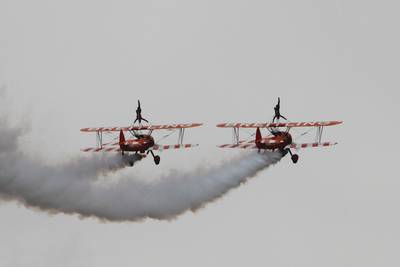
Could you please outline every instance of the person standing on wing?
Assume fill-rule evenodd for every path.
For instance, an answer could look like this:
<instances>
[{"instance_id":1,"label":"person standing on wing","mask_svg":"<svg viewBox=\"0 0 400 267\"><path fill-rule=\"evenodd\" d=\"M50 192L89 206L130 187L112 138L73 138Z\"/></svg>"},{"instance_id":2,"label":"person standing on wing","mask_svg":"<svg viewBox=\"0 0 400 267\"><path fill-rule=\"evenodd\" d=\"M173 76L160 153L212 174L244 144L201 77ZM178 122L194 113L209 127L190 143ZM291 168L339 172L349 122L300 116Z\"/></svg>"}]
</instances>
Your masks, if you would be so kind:
<instances>
[{"instance_id":1,"label":"person standing on wing","mask_svg":"<svg viewBox=\"0 0 400 267\"><path fill-rule=\"evenodd\" d=\"M146 119L142 117L141 112L140 102L138 99L138 106L136 110L136 118L134 122L135 125L136 121L140 122L139 123L140 126L141 124L141 122L142 120L148 123L148 119L147 121Z\"/></svg>"},{"instance_id":2,"label":"person standing on wing","mask_svg":"<svg viewBox=\"0 0 400 267\"><path fill-rule=\"evenodd\" d=\"M278 104L274 107L275 115L273 119L273 123L274 122L276 118L279 123L279 119L282 118L286 120L288 120L285 117L280 114L280 99L278 96Z\"/></svg>"}]
</instances>

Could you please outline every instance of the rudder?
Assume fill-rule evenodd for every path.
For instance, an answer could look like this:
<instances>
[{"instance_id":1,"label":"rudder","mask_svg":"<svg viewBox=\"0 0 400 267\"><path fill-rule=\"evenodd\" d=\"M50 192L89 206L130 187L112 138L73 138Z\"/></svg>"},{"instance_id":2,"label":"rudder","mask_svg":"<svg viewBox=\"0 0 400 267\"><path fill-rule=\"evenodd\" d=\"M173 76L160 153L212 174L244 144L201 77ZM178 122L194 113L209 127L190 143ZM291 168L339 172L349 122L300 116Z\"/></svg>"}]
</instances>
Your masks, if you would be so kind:
<instances>
[{"instance_id":1,"label":"rudder","mask_svg":"<svg viewBox=\"0 0 400 267\"><path fill-rule=\"evenodd\" d=\"M261 132L259 128L257 128L256 133L255 143L258 144L261 142L262 137Z\"/></svg>"},{"instance_id":2,"label":"rudder","mask_svg":"<svg viewBox=\"0 0 400 267\"><path fill-rule=\"evenodd\" d=\"M122 130L121 129L119 139L119 144L122 151L122 147L125 143L125 137Z\"/></svg>"}]
</instances>

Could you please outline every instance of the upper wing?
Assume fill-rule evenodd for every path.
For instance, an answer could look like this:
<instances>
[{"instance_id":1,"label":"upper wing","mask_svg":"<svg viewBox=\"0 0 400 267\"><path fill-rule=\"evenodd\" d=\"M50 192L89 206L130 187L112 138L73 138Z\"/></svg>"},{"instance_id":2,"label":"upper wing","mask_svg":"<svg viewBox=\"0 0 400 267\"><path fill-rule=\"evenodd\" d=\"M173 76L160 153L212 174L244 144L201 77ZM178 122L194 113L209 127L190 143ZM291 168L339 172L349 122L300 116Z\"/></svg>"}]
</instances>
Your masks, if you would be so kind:
<instances>
[{"instance_id":1,"label":"upper wing","mask_svg":"<svg viewBox=\"0 0 400 267\"><path fill-rule=\"evenodd\" d=\"M202 125L202 123L190 123L186 124L177 124L157 125L145 125L141 126L121 127L101 127L87 128L83 128L79 131L86 132L112 132L117 131L144 130L163 130L176 129L189 128L198 127Z\"/></svg>"},{"instance_id":2,"label":"upper wing","mask_svg":"<svg viewBox=\"0 0 400 267\"><path fill-rule=\"evenodd\" d=\"M337 125L342 123L342 121L320 121L318 122L297 122L275 123L222 123L217 125L217 127L226 128L260 128L281 127L321 127Z\"/></svg>"},{"instance_id":3,"label":"upper wing","mask_svg":"<svg viewBox=\"0 0 400 267\"><path fill-rule=\"evenodd\" d=\"M180 129L191 128L198 127L202 125L202 123L190 123L188 124L176 124L158 125L151 125L146 129L151 130L162 130L167 129L165 130L172 129Z\"/></svg>"}]
</instances>

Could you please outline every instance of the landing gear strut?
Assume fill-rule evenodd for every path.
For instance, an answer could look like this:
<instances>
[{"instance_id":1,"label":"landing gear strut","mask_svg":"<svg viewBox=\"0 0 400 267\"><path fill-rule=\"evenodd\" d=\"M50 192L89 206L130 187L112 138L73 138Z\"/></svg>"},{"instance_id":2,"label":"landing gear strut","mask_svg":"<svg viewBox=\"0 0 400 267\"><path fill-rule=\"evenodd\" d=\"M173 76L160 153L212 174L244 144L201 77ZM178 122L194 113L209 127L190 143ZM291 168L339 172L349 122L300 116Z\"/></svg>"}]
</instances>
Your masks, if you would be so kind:
<instances>
[{"instance_id":1,"label":"landing gear strut","mask_svg":"<svg viewBox=\"0 0 400 267\"><path fill-rule=\"evenodd\" d=\"M150 150L146 153L148 154L151 153L153 157L154 161L156 165L159 165L160 161L160 156L156 155L155 156L152 150Z\"/></svg>"},{"instance_id":2,"label":"landing gear strut","mask_svg":"<svg viewBox=\"0 0 400 267\"><path fill-rule=\"evenodd\" d=\"M283 155L286 155L288 152L291 156L291 159L294 164L296 164L298 162L299 156L296 154L292 154L291 150L287 148L286 150L285 148Z\"/></svg>"},{"instance_id":3,"label":"landing gear strut","mask_svg":"<svg viewBox=\"0 0 400 267\"><path fill-rule=\"evenodd\" d=\"M289 148L289 152L291 156L291 158L293 163L296 164L299 158L300 157L296 154L292 154L291 150Z\"/></svg>"}]
</instances>

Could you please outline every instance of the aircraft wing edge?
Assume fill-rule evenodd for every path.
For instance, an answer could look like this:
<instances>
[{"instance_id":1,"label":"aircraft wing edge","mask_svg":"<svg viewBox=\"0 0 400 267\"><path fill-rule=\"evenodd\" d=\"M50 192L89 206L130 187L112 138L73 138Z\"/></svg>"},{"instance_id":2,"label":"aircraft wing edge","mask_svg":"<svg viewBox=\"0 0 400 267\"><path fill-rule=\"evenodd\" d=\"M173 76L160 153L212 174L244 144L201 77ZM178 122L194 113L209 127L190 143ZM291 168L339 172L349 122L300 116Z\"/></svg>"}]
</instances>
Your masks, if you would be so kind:
<instances>
[{"instance_id":1,"label":"aircraft wing edge","mask_svg":"<svg viewBox=\"0 0 400 267\"><path fill-rule=\"evenodd\" d=\"M223 123L217 124L217 127L222 128L262 128L281 127L290 127L288 128L297 127L321 127L332 126L337 125L343 123L342 121L318 121L316 122L291 122L269 123Z\"/></svg>"},{"instance_id":2,"label":"aircraft wing edge","mask_svg":"<svg viewBox=\"0 0 400 267\"><path fill-rule=\"evenodd\" d=\"M198 127L204 125L201 123L183 123L179 124L175 124L155 125L133 126L129 127L93 127L83 128L79 130L82 132L113 132L117 131L144 130L162 130L177 129L181 129Z\"/></svg>"},{"instance_id":3,"label":"aircraft wing edge","mask_svg":"<svg viewBox=\"0 0 400 267\"><path fill-rule=\"evenodd\" d=\"M311 148L321 147L325 147L337 145L339 143L335 142L324 142L320 143L292 143L289 147L293 149Z\"/></svg>"},{"instance_id":4,"label":"aircraft wing edge","mask_svg":"<svg viewBox=\"0 0 400 267\"><path fill-rule=\"evenodd\" d=\"M237 144L226 144L218 145L219 148L231 148L248 149L257 149L256 145L254 144L256 143L241 143Z\"/></svg>"},{"instance_id":5,"label":"aircraft wing edge","mask_svg":"<svg viewBox=\"0 0 400 267\"><path fill-rule=\"evenodd\" d=\"M172 145L156 145L148 149L154 151L156 150L161 151L169 149L184 149L191 148L199 146L199 144L176 144Z\"/></svg>"}]
</instances>

